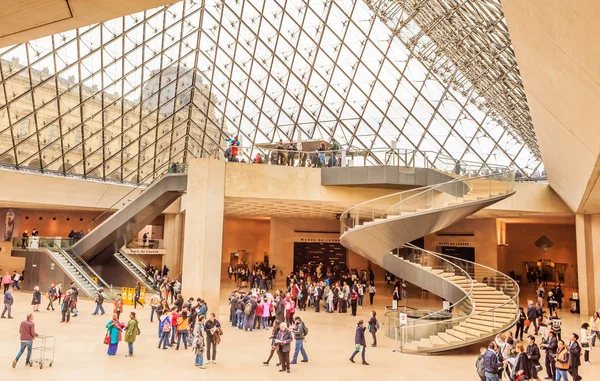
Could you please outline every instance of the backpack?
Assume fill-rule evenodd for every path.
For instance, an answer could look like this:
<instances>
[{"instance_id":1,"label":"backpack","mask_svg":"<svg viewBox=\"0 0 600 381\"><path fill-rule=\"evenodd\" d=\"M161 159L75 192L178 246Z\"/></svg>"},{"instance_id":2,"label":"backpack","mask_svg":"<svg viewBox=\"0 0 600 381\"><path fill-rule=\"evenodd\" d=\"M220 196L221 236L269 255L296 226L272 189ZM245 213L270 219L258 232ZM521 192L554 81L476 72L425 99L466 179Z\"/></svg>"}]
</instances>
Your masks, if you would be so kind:
<instances>
[{"instance_id":1,"label":"backpack","mask_svg":"<svg viewBox=\"0 0 600 381\"><path fill-rule=\"evenodd\" d=\"M229 158L231 155L231 149L229 148L227 148L224 153L224 157L227 158Z\"/></svg>"},{"instance_id":2,"label":"backpack","mask_svg":"<svg viewBox=\"0 0 600 381\"><path fill-rule=\"evenodd\" d=\"M168 318L164 321L162 332L171 332L172 328L172 326Z\"/></svg>"},{"instance_id":3,"label":"backpack","mask_svg":"<svg viewBox=\"0 0 600 381\"><path fill-rule=\"evenodd\" d=\"M309 331L306 325L306 324L303 323L303 332L304 336L307 336Z\"/></svg>"},{"instance_id":4,"label":"backpack","mask_svg":"<svg viewBox=\"0 0 600 381\"><path fill-rule=\"evenodd\" d=\"M247 315L250 315L252 311L252 303L248 302L245 307L244 309L244 313Z\"/></svg>"},{"instance_id":5,"label":"backpack","mask_svg":"<svg viewBox=\"0 0 600 381\"><path fill-rule=\"evenodd\" d=\"M483 354L479 356L476 361L476 368L477 374L481 377L485 377L485 372Z\"/></svg>"}]
</instances>

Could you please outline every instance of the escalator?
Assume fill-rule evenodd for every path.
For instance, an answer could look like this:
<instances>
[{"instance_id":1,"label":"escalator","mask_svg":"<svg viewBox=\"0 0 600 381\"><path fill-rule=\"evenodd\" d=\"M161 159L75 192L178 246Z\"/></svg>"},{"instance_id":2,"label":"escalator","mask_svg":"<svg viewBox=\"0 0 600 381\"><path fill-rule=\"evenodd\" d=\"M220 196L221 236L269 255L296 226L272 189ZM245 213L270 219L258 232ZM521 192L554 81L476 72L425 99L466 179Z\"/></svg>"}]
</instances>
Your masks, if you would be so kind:
<instances>
[{"instance_id":1,"label":"escalator","mask_svg":"<svg viewBox=\"0 0 600 381\"><path fill-rule=\"evenodd\" d=\"M57 247L51 248L41 248L40 251L48 255L63 271L63 272L73 280L81 293L88 297L93 298L97 297L98 290L102 287L94 282L93 277L100 279L89 267L80 265L76 263L72 256L68 254L63 250ZM104 297L110 299L106 292Z\"/></svg>"},{"instance_id":2,"label":"escalator","mask_svg":"<svg viewBox=\"0 0 600 381\"><path fill-rule=\"evenodd\" d=\"M164 211L170 205L187 190L187 173L174 173L165 175L147 188L137 197L110 216L67 250L71 254L94 266L103 265L112 260L117 252L136 234Z\"/></svg>"},{"instance_id":3,"label":"escalator","mask_svg":"<svg viewBox=\"0 0 600 381\"><path fill-rule=\"evenodd\" d=\"M115 259L144 287L148 290L154 289L153 282L147 275L143 268L143 264L141 264L135 259L131 256L126 253L122 248L114 254Z\"/></svg>"}]
</instances>

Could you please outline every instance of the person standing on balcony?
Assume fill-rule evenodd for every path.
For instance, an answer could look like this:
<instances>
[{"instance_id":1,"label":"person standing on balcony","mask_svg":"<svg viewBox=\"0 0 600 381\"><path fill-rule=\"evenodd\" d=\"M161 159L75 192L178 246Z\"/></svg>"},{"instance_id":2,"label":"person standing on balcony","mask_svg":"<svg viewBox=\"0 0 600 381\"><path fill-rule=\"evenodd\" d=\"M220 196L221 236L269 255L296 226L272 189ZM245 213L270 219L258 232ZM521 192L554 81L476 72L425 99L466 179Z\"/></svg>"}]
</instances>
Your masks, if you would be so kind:
<instances>
[{"instance_id":1,"label":"person standing on balcony","mask_svg":"<svg viewBox=\"0 0 600 381\"><path fill-rule=\"evenodd\" d=\"M333 167L337 166L337 156L339 149L340 151L340 146L338 142L332 137L330 143L331 141L331 146L332 156L330 166Z\"/></svg>"},{"instance_id":2,"label":"person standing on balcony","mask_svg":"<svg viewBox=\"0 0 600 381\"><path fill-rule=\"evenodd\" d=\"M148 235L146 231L143 235L143 239L142 237L143 243L143 247L145 247L147 243L148 237Z\"/></svg>"},{"instance_id":3,"label":"person standing on balcony","mask_svg":"<svg viewBox=\"0 0 600 381\"><path fill-rule=\"evenodd\" d=\"M22 235L22 248L26 249L27 247L28 239L29 237L28 230L25 230Z\"/></svg>"},{"instance_id":4,"label":"person standing on balcony","mask_svg":"<svg viewBox=\"0 0 600 381\"><path fill-rule=\"evenodd\" d=\"M282 139L280 139L276 147L276 164L279 165L285 165L285 148L283 144Z\"/></svg>"},{"instance_id":5,"label":"person standing on balcony","mask_svg":"<svg viewBox=\"0 0 600 381\"><path fill-rule=\"evenodd\" d=\"M393 294L392 309L395 310L398 308L398 301L402 299L401 298L399 290L397 286L394 289Z\"/></svg>"},{"instance_id":6,"label":"person standing on balcony","mask_svg":"<svg viewBox=\"0 0 600 381\"><path fill-rule=\"evenodd\" d=\"M296 153L294 152L298 150L296 145L293 141L292 139L291 139L287 147L287 165L290 166L294 166L294 161Z\"/></svg>"}]
</instances>

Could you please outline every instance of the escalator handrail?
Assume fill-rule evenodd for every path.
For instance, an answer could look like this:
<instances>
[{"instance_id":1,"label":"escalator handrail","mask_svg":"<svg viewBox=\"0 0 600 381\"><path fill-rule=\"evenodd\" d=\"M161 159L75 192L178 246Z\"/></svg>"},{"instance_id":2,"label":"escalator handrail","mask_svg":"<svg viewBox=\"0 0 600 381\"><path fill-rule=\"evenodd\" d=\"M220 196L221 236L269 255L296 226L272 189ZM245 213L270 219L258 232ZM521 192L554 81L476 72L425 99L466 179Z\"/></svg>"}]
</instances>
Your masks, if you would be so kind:
<instances>
[{"instance_id":1,"label":"escalator handrail","mask_svg":"<svg viewBox=\"0 0 600 381\"><path fill-rule=\"evenodd\" d=\"M66 255L73 255L77 258L79 262L83 263L86 269L90 271L91 274L97 278L99 282L101 282L105 289L111 289L111 287L93 270L86 261L82 258L74 251L66 252L65 250L61 249Z\"/></svg>"},{"instance_id":2,"label":"escalator handrail","mask_svg":"<svg viewBox=\"0 0 600 381\"><path fill-rule=\"evenodd\" d=\"M118 253L120 254L127 260L131 263L134 268L135 268L143 274L147 276L145 277L148 278L145 270L141 268L140 267L131 257L129 254L125 253L123 249L119 249ZM144 279L144 284L145 282L147 286L148 285L148 281Z\"/></svg>"},{"instance_id":3,"label":"escalator handrail","mask_svg":"<svg viewBox=\"0 0 600 381\"><path fill-rule=\"evenodd\" d=\"M51 252L58 253L72 266L76 269L79 269L82 276L92 287L97 293L100 288L89 276L86 272L82 270L80 266L66 253L62 249L57 247L51 248L57 250L52 250L49 248L42 248ZM71 272L64 268L63 269L68 275ZM81 286L85 288L84 284ZM58 261L60 265L60 261Z\"/></svg>"}]
</instances>

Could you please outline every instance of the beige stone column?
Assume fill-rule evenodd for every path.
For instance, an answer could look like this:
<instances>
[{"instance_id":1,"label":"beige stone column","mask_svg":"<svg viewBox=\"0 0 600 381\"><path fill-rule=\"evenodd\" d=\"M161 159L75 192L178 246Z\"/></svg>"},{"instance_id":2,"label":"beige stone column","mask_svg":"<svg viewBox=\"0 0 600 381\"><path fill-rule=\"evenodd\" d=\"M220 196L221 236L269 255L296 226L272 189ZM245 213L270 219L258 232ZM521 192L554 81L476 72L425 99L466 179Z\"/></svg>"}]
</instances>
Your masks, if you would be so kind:
<instances>
[{"instance_id":1,"label":"beige stone column","mask_svg":"<svg viewBox=\"0 0 600 381\"><path fill-rule=\"evenodd\" d=\"M166 254L163 258L163 265L166 265L170 269L170 273L173 277L177 277L181 272L182 268L184 225L185 215L184 213L172 214L165 214L164 233L164 243L166 250Z\"/></svg>"},{"instance_id":2,"label":"beige stone column","mask_svg":"<svg viewBox=\"0 0 600 381\"><path fill-rule=\"evenodd\" d=\"M192 159L189 163L186 203L185 230L183 250L183 275L182 288L186 297L201 297L207 301L209 312L215 312L218 316L219 303L224 211L225 181L225 162L206 158L204 159Z\"/></svg>"},{"instance_id":3,"label":"beige stone column","mask_svg":"<svg viewBox=\"0 0 600 381\"><path fill-rule=\"evenodd\" d=\"M588 316L600 306L600 215L585 215L577 214L576 219L577 257L578 279L578 289L582 316Z\"/></svg>"}]
</instances>

